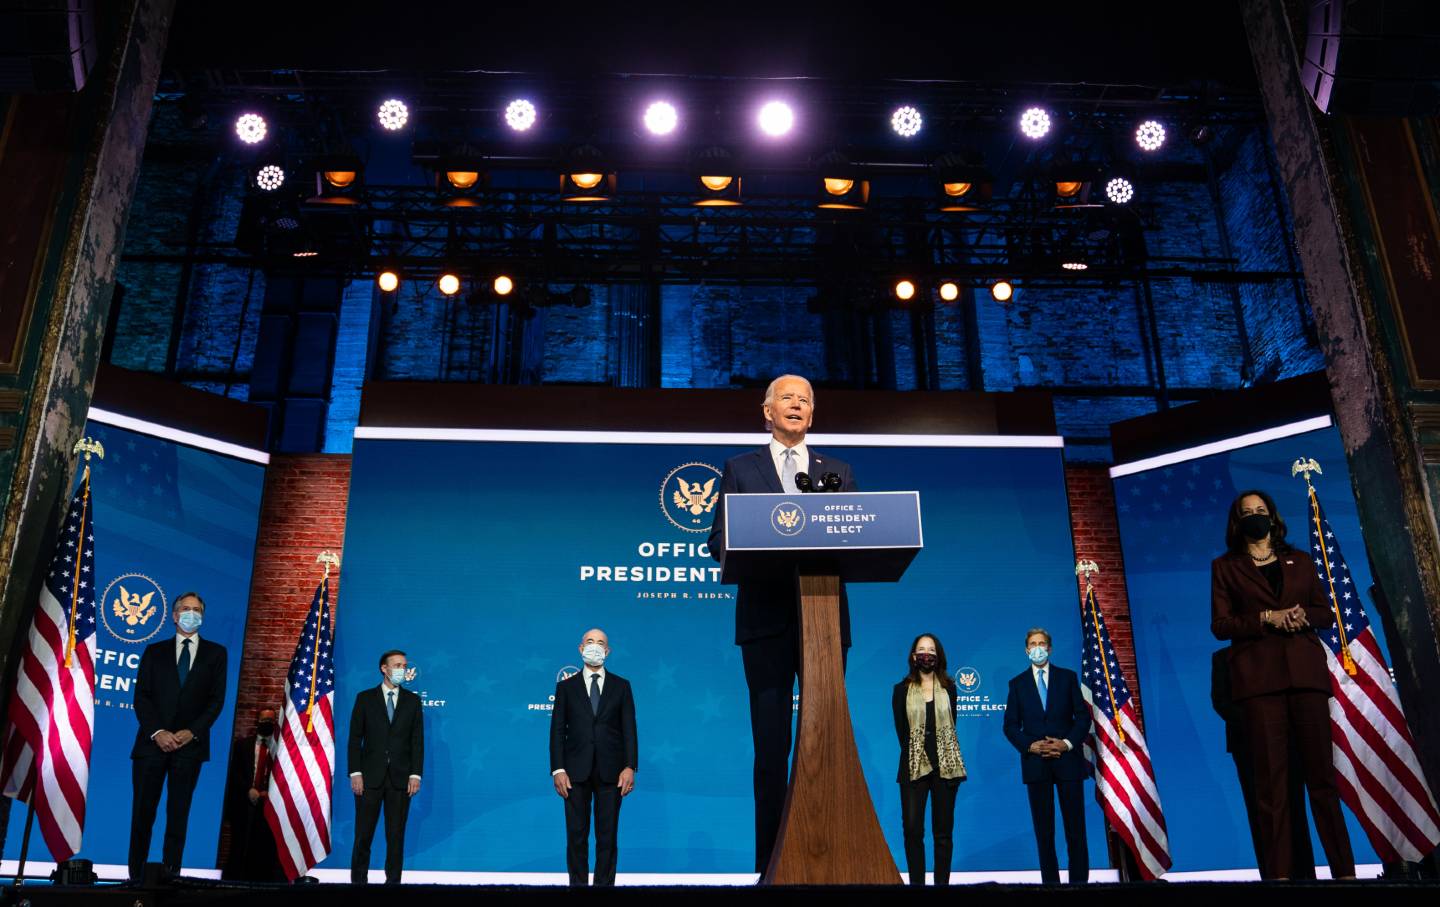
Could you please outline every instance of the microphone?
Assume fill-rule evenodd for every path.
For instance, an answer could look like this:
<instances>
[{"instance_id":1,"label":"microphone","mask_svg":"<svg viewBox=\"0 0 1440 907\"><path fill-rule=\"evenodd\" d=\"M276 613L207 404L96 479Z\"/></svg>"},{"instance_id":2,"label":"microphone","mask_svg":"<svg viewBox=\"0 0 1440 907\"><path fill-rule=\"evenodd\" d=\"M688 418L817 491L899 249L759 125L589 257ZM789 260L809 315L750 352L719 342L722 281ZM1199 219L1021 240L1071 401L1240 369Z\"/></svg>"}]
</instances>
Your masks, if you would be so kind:
<instances>
[{"instance_id":1,"label":"microphone","mask_svg":"<svg viewBox=\"0 0 1440 907\"><path fill-rule=\"evenodd\" d=\"M816 490L810 476L805 472L797 472L794 478L795 486L803 493L811 493Z\"/></svg>"},{"instance_id":2,"label":"microphone","mask_svg":"<svg viewBox=\"0 0 1440 907\"><path fill-rule=\"evenodd\" d=\"M820 482L821 487L824 491L831 492L835 492L840 490L842 486L842 480L835 472L830 472L823 475Z\"/></svg>"}]
</instances>

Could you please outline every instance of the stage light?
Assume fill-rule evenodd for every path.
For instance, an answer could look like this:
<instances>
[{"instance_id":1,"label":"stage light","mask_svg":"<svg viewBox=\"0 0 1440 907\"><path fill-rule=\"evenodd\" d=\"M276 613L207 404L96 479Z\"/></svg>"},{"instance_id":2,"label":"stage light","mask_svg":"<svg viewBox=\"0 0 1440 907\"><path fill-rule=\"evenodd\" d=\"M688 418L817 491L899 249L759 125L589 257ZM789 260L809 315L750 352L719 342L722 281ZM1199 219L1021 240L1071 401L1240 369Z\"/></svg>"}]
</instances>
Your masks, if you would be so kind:
<instances>
[{"instance_id":1,"label":"stage light","mask_svg":"<svg viewBox=\"0 0 1440 907\"><path fill-rule=\"evenodd\" d=\"M466 190L473 188L479 182L480 172L472 170L446 170L445 177L450 185L457 189Z\"/></svg>"},{"instance_id":2,"label":"stage light","mask_svg":"<svg viewBox=\"0 0 1440 907\"><path fill-rule=\"evenodd\" d=\"M890 122L892 130L898 135L904 138L909 138L919 134L923 125L923 118L919 110L912 106L906 106L898 107L892 114Z\"/></svg>"},{"instance_id":3,"label":"stage light","mask_svg":"<svg viewBox=\"0 0 1440 907\"><path fill-rule=\"evenodd\" d=\"M1083 271L1088 269L1088 264L1082 261L1076 260L1068 260L1061 263L1061 267L1066 270L1073 271Z\"/></svg>"},{"instance_id":4,"label":"stage light","mask_svg":"<svg viewBox=\"0 0 1440 907\"><path fill-rule=\"evenodd\" d=\"M915 284L911 281L906 279L901 279L894 286L894 293L897 298L902 301L909 301L915 296L916 290Z\"/></svg>"},{"instance_id":5,"label":"stage light","mask_svg":"<svg viewBox=\"0 0 1440 907\"><path fill-rule=\"evenodd\" d=\"M293 252L291 257L300 258L304 258L315 257L319 255L319 251L309 250L307 249Z\"/></svg>"},{"instance_id":6,"label":"stage light","mask_svg":"<svg viewBox=\"0 0 1440 907\"><path fill-rule=\"evenodd\" d=\"M733 156L726 148L719 146L710 146L698 152L690 162L690 172L699 182L700 196L693 205L705 207L732 207L741 205L741 178L738 174Z\"/></svg>"},{"instance_id":7,"label":"stage light","mask_svg":"<svg viewBox=\"0 0 1440 907\"><path fill-rule=\"evenodd\" d=\"M780 101L771 101L762 106L757 117L759 128L767 135L773 137L779 137L788 133L794 125L794 113L790 106Z\"/></svg>"},{"instance_id":8,"label":"stage light","mask_svg":"<svg viewBox=\"0 0 1440 907\"><path fill-rule=\"evenodd\" d=\"M1071 198L1079 194L1080 190L1084 185L1082 181L1057 181L1055 184L1056 194L1063 198Z\"/></svg>"},{"instance_id":9,"label":"stage light","mask_svg":"<svg viewBox=\"0 0 1440 907\"><path fill-rule=\"evenodd\" d=\"M570 180L580 189L589 190L594 188L600 184L604 177L602 173L587 172L583 173L573 173L569 175Z\"/></svg>"},{"instance_id":10,"label":"stage light","mask_svg":"<svg viewBox=\"0 0 1440 907\"><path fill-rule=\"evenodd\" d=\"M942 299L947 302L953 302L959 297L959 288L957 284L951 281L945 281L939 287L939 294Z\"/></svg>"},{"instance_id":11,"label":"stage light","mask_svg":"<svg viewBox=\"0 0 1440 907\"><path fill-rule=\"evenodd\" d=\"M1113 203L1122 205L1128 203L1134 197L1134 187L1130 181L1122 177L1115 177L1108 181L1105 188L1107 198Z\"/></svg>"},{"instance_id":12,"label":"stage light","mask_svg":"<svg viewBox=\"0 0 1440 907\"><path fill-rule=\"evenodd\" d=\"M247 113L238 117L235 122L235 131L238 138L245 144L257 144L265 139L268 129L266 121L262 116L252 113Z\"/></svg>"},{"instance_id":13,"label":"stage light","mask_svg":"<svg viewBox=\"0 0 1440 907\"><path fill-rule=\"evenodd\" d=\"M380 291L388 293L393 292L397 289L400 283L400 278L398 273L391 269L385 269L378 273L376 279L377 286Z\"/></svg>"},{"instance_id":14,"label":"stage light","mask_svg":"<svg viewBox=\"0 0 1440 907\"><path fill-rule=\"evenodd\" d=\"M446 272L441 274L437 281L437 287L442 294L448 296L452 296L459 292L461 282L459 277L455 273Z\"/></svg>"},{"instance_id":15,"label":"stage light","mask_svg":"<svg viewBox=\"0 0 1440 907\"><path fill-rule=\"evenodd\" d=\"M339 170L328 170L322 171L323 179L332 186L338 189L345 189L350 187L355 181L357 177L357 171L351 170L337 169Z\"/></svg>"},{"instance_id":16,"label":"stage light","mask_svg":"<svg viewBox=\"0 0 1440 907\"><path fill-rule=\"evenodd\" d=\"M942 182L942 190L946 196L954 198L959 198L963 197L971 191L973 184L969 182L960 181Z\"/></svg>"},{"instance_id":17,"label":"stage light","mask_svg":"<svg viewBox=\"0 0 1440 907\"><path fill-rule=\"evenodd\" d=\"M722 192L730 186L734 177L726 176L705 176L701 175L699 179L704 187L713 192Z\"/></svg>"},{"instance_id":18,"label":"stage light","mask_svg":"<svg viewBox=\"0 0 1440 907\"><path fill-rule=\"evenodd\" d=\"M279 189L283 185L285 178L285 173L282 167L273 164L261 167L256 175L255 181L258 188L267 192L272 192Z\"/></svg>"},{"instance_id":19,"label":"stage light","mask_svg":"<svg viewBox=\"0 0 1440 907\"><path fill-rule=\"evenodd\" d=\"M1141 149L1148 152L1155 151L1162 147L1166 139L1166 130L1162 124L1154 120L1148 120L1139 124L1135 133L1135 141Z\"/></svg>"},{"instance_id":20,"label":"stage light","mask_svg":"<svg viewBox=\"0 0 1440 907\"><path fill-rule=\"evenodd\" d=\"M998 280L991 287L991 292L992 296L995 300L1003 303L1009 301L1013 295L1013 287L1011 283L1005 280Z\"/></svg>"},{"instance_id":21,"label":"stage light","mask_svg":"<svg viewBox=\"0 0 1440 907\"><path fill-rule=\"evenodd\" d=\"M950 152L939 157L932 166L942 212L964 212L976 210L988 201L993 191L993 182L989 173L976 163L979 157Z\"/></svg>"},{"instance_id":22,"label":"stage light","mask_svg":"<svg viewBox=\"0 0 1440 907\"><path fill-rule=\"evenodd\" d=\"M496 277L492 284L492 288L495 294L499 296L507 296L511 294L514 289L514 282L511 277L502 274Z\"/></svg>"},{"instance_id":23,"label":"stage light","mask_svg":"<svg viewBox=\"0 0 1440 907\"><path fill-rule=\"evenodd\" d=\"M673 133L678 125L678 112L673 105L665 101L655 101L648 106L644 115L644 125L650 133L659 136L664 136Z\"/></svg>"},{"instance_id":24,"label":"stage light","mask_svg":"<svg viewBox=\"0 0 1440 907\"><path fill-rule=\"evenodd\" d=\"M836 178L824 178L823 183L825 191L832 196L843 196L850 192L854 187L854 179Z\"/></svg>"},{"instance_id":25,"label":"stage light","mask_svg":"<svg viewBox=\"0 0 1440 907\"><path fill-rule=\"evenodd\" d=\"M503 117L508 127L517 132L526 132L535 125L538 115L535 105L529 100L522 98L512 100L507 106Z\"/></svg>"},{"instance_id":26,"label":"stage light","mask_svg":"<svg viewBox=\"0 0 1440 907\"><path fill-rule=\"evenodd\" d=\"M1039 139L1043 137L1050 131L1051 121L1049 114L1041 107L1030 107L1023 112L1020 119L1020 129L1025 136L1031 139Z\"/></svg>"},{"instance_id":27,"label":"stage light","mask_svg":"<svg viewBox=\"0 0 1440 907\"><path fill-rule=\"evenodd\" d=\"M560 182L562 200L568 202L595 202L607 200L615 191L618 176L607 166L604 154L591 144L572 149L564 159Z\"/></svg>"},{"instance_id":28,"label":"stage light","mask_svg":"<svg viewBox=\"0 0 1440 907\"><path fill-rule=\"evenodd\" d=\"M409 113L407 105L399 99L388 99L381 104L378 110L378 119L381 126L388 131L396 131L402 129L408 121Z\"/></svg>"}]
</instances>

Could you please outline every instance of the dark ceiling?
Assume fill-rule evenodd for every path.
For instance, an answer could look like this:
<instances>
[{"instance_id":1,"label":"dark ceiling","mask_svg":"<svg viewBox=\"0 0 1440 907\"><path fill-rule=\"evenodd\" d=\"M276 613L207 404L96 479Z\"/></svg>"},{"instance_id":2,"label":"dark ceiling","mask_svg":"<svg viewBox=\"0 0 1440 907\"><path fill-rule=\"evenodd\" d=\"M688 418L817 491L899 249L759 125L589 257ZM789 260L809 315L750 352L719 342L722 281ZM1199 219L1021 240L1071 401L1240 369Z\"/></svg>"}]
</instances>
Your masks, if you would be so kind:
<instances>
[{"instance_id":1,"label":"dark ceiling","mask_svg":"<svg viewBox=\"0 0 1440 907\"><path fill-rule=\"evenodd\" d=\"M1253 76L1237 4L1231 0L1196 4L973 2L818 4L769 2L591 4L406 2L337 4L266 0L180 0L170 39L167 63L174 74L216 69L405 70L498 70L561 76L623 73L755 77L803 77L862 82L892 79L1181 85L1210 83L1232 90L1253 88Z\"/></svg>"}]
</instances>

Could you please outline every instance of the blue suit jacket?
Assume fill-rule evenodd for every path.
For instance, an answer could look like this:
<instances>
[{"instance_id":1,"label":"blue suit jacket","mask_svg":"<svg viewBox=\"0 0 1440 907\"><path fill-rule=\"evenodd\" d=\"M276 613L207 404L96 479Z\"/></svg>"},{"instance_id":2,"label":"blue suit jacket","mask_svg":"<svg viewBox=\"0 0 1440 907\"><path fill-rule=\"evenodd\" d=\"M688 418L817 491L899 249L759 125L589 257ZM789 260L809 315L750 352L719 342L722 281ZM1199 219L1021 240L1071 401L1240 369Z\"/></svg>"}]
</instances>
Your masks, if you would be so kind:
<instances>
[{"instance_id":1,"label":"blue suit jacket","mask_svg":"<svg viewBox=\"0 0 1440 907\"><path fill-rule=\"evenodd\" d=\"M736 645L783 634L795 628L797 617L797 590L793 580L743 582L739 584L736 602ZM735 456L726 461L721 482L720 497L708 542L712 557L720 561L724 552L723 536L725 496L730 493L782 493L783 489L768 446ZM810 462L808 473L816 482L826 473L836 473L842 480L841 491L858 491L849 464L812 449L808 450ZM840 598L841 643L843 647L850 647L850 626L847 597L842 583Z\"/></svg>"},{"instance_id":2,"label":"blue suit jacket","mask_svg":"<svg viewBox=\"0 0 1440 907\"><path fill-rule=\"evenodd\" d=\"M1091 728L1090 711L1082 696L1075 672L1050 664L1047 704L1043 706L1030 668L1010 680L1004 722L1004 734L1020 753L1022 777L1025 784L1082 780L1091 772L1082 752L1082 745ZM1047 759L1027 751L1031 744L1046 737L1062 738L1070 742L1072 748L1057 759Z\"/></svg>"}]
</instances>

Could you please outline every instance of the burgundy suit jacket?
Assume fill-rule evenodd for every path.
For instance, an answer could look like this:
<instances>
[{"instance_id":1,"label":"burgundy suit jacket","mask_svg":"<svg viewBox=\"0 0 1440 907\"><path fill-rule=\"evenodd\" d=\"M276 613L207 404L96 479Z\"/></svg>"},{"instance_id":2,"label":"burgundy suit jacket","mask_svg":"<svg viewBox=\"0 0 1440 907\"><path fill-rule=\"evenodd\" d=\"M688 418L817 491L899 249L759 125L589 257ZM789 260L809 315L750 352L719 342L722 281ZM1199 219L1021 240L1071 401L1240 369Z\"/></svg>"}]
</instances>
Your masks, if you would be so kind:
<instances>
[{"instance_id":1,"label":"burgundy suit jacket","mask_svg":"<svg viewBox=\"0 0 1440 907\"><path fill-rule=\"evenodd\" d=\"M1324 648L1315 631L1334 626L1335 620L1326 591L1317 578L1312 560L1303 548L1279 553L1283 576L1281 593L1277 598L1266 579L1247 554L1226 553L1212 561L1212 634L1219 640L1230 640L1229 674L1233 701L1292 688L1330 692L1331 686ZM1261 623L1260 614L1266 610L1285 610L1296 604L1302 605L1311 627L1291 634Z\"/></svg>"}]
</instances>

